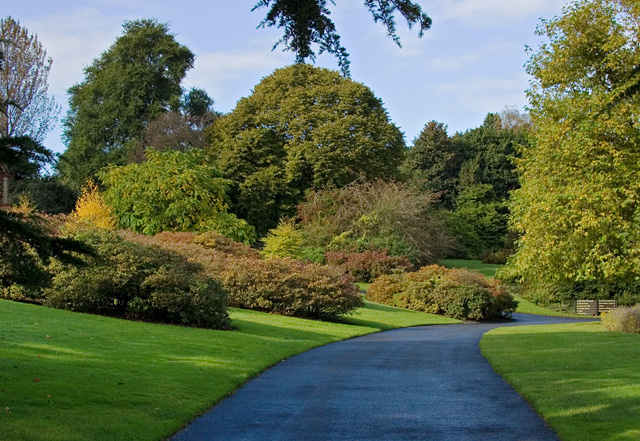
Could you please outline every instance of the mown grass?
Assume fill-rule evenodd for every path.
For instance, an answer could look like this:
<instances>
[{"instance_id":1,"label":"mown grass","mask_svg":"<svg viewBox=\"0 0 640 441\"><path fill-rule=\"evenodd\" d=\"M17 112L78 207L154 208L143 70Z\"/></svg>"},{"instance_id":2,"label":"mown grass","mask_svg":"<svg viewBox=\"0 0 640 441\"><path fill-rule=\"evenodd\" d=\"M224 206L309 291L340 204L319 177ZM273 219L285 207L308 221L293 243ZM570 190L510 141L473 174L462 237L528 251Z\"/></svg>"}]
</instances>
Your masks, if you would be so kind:
<instances>
[{"instance_id":1,"label":"mown grass","mask_svg":"<svg viewBox=\"0 0 640 441\"><path fill-rule=\"evenodd\" d=\"M504 265L497 264L490 264L484 263L480 260L452 259L442 259L437 263L447 268L464 268L476 271L488 277L496 277L496 271Z\"/></svg>"},{"instance_id":2,"label":"mown grass","mask_svg":"<svg viewBox=\"0 0 640 441\"><path fill-rule=\"evenodd\" d=\"M0 300L0 439L16 441L31 440L161 440L174 432L261 371L283 359L316 346L393 327L455 322L447 318L397 309L369 303L341 323L331 323L278 316L236 309L231 313L235 331L217 331L135 322L58 310Z\"/></svg>"},{"instance_id":3,"label":"mown grass","mask_svg":"<svg viewBox=\"0 0 640 441\"><path fill-rule=\"evenodd\" d=\"M604 331L599 323L581 323L576 324L511 327L498 328L484 335L480 345L482 351L497 372L513 385L515 389L529 401L564 441L635 441L640 439L640 335L610 332Z\"/></svg>"}]
</instances>

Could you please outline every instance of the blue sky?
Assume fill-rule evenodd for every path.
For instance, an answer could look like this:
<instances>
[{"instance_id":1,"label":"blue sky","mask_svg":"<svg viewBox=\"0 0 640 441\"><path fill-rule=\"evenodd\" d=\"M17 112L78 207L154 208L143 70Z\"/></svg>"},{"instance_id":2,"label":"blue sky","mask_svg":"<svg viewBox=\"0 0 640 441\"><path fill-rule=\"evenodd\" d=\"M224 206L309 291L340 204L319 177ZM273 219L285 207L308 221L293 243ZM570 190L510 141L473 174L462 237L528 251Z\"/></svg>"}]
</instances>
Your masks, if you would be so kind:
<instances>
[{"instance_id":1,"label":"blue sky","mask_svg":"<svg viewBox=\"0 0 640 441\"><path fill-rule=\"evenodd\" d=\"M403 47L398 49L381 24L375 24L360 0L335 0L335 7L329 3L334 23L350 56L352 78L369 86L384 103L393 122L401 128L409 145L427 121L436 120L447 124L451 133L479 126L488 112L499 112L506 106L525 107L528 78L522 67L526 61L525 44L536 48L539 41L534 32L540 18L551 18L560 13L565 0L417 0L433 21L433 26L421 39L398 16L398 31ZM126 20L154 17L168 24L179 42L189 47L196 55L195 67L188 74L184 86L204 88L216 102L216 109L223 112L231 111L239 99L250 94L253 86L276 69L294 62L294 54L271 49L282 33L276 29L255 29L267 10L250 11L256 0L169 1L165 0L93 0L80 2L65 0L21 0L3 6L1 14L10 15L38 37L53 59L53 67L49 78L50 92L63 107L61 119L67 111L67 88L83 80L83 68L109 47L122 32L122 23ZM46 138L45 145L56 152L64 151L59 122L57 128ZM315 65L337 69L337 61L329 55L321 55Z\"/></svg>"}]
</instances>

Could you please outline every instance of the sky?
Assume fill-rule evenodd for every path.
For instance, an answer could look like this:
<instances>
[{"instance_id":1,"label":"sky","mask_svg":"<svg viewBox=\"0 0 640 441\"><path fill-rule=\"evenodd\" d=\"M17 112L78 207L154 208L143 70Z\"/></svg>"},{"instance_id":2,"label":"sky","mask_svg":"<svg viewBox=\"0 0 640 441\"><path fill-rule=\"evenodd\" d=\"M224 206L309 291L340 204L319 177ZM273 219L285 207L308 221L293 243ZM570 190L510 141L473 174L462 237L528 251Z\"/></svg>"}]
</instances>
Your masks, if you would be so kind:
<instances>
[{"instance_id":1,"label":"sky","mask_svg":"<svg viewBox=\"0 0 640 441\"><path fill-rule=\"evenodd\" d=\"M404 133L409 146L428 121L434 120L446 123L450 134L480 126L488 112L499 112L507 106L525 107L529 78L523 69L528 57L525 47L537 48L541 41L534 32L541 19L549 19L561 13L566 0L416 0L433 20L432 28L419 39L417 29L409 29L401 16L396 17L401 49L387 35L383 24L375 23L361 0L334 0L336 4L327 3L343 45L350 54L351 78L370 87L383 102L392 120ZM2 6L3 17L11 16L38 38L54 61L49 77L49 91L63 108L59 120L67 113L67 89L85 79L83 69L110 47L122 33L122 24L129 19L154 18L168 24L177 41L189 47L196 56L194 68L188 72L183 86L203 88L215 101L215 110L223 112L231 112L240 98L250 95L254 86L276 69L294 63L294 54L272 46L283 35L278 28L257 28L268 9L251 10L257 0L208 0L204 1L136 0L20 0ZM64 151L61 122L44 141L45 146L58 153ZM324 53L316 59L316 66L338 70L337 59Z\"/></svg>"}]
</instances>

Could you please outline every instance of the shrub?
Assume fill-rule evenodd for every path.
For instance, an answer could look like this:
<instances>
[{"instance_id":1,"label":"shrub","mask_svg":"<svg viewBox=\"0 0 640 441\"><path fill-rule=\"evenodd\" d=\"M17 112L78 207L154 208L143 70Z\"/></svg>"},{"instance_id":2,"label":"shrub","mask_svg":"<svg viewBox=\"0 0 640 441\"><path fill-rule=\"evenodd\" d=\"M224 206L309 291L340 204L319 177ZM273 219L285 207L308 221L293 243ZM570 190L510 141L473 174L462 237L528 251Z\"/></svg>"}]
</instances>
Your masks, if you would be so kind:
<instances>
[{"instance_id":1,"label":"shrub","mask_svg":"<svg viewBox=\"0 0 640 441\"><path fill-rule=\"evenodd\" d=\"M124 240L114 232L104 230L100 232L82 233L76 237L95 247L97 255L88 259L85 267L71 267L60 265L50 288L45 291L45 305L70 310L149 321L220 329L227 328L230 323L226 307L226 296L218 282L203 275L201 267L172 252Z\"/></svg>"},{"instance_id":2,"label":"shrub","mask_svg":"<svg viewBox=\"0 0 640 441\"><path fill-rule=\"evenodd\" d=\"M498 280L486 278L479 273L463 269L448 269L435 265L421 268L418 272L408 273L399 273L380 277L373 282L369 288L368 298L373 301L400 307L432 313L437 313L459 319L486 320L506 316L516 309L517 303Z\"/></svg>"},{"instance_id":3,"label":"shrub","mask_svg":"<svg viewBox=\"0 0 640 441\"><path fill-rule=\"evenodd\" d=\"M270 229L267 235L263 240L264 246L261 252L266 257L279 257L283 258L287 257L295 259L301 259L303 248L303 235L301 229L296 225L294 220L290 218L282 218L276 228Z\"/></svg>"},{"instance_id":4,"label":"shrub","mask_svg":"<svg viewBox=\"0 0 640 441\"><path fill-rule=\"evenodd\" d=\"M192 262L201 264L207 276L220 281L229 295L229 304L232 306L294 316L314 318L325 318L347 313L363 305L362 300L356 287L352 283L352 278L336 268L305 263L287 258L277 258L263 259L257 251L239 243L222 239L213 231L196 236L191 233L176 233L164 232L154 236L147 236L125 233L126 238L147 244L154 244L166 249L174 250Z\"/></svg>"},{"instance_id":5,"label":"shrub","mask_svg":"<svg viewBox=\"0 0 640 441\"><path fill-rule=\"evenodd\" d=\"M308 192L305 201L297 206L297 211L309 244L324 247L333 251L354 251L358 252L373 248L378 249L386 248L391 255L403 255L409 257L413 263L430 263L449 254L452 243L448 235L446 226L441 215L433 206L438 196L431 192L426 192L416 183L390 182L376 180L368 182L358 181L343 188L312 191Z\"/></svg>"},{"instance_id":6,"label":"shrub","mask_svg":"<svg viewBox=\"0 0 640 441\"><path fill-rule=\"evenodd\" d=\"M248 257L253 258L261 258L259 251L245 244L229 238L215 231L208 231L195 236L193 242L208 249L218 251L227 255ZM162 233L156 237L168 237L171 233Z\"/></svg>"},{"instance_id":7,"label":"shrub","mask_svg":"<svg viewBox=\"0 0 640 441\"><path fill-rule=\"evenodd\" d=\"M619 307L604 314L601 319L602 325L606 330L613 331L631 333L636 333L640 334L640 305L629 307Z\"/></svg>"},{"instance_id":8,"label":"shrub","mask_svg":"<svg viewBox=\"0 0 640 441\"><path fill-rule=\"evenodd\" d=\"M507 248L503 248L493 252L486 251L479 256L483 263L494 264L499 264L503 265L506 264L508 257L514 253L514 249Z\"/></svg>"},{"instance_id":9,"label":"shrub","mask_svg":"<svg viewBox=\"0 0 640 441\"><path fill-rule=\"evenodd\" d=\"M354 277L357 282L364 282L368 283L380 276L391 273L395 270L409 271L414 268L409 259L403 256L389 256L386 249L380 250L367 250L359 253L340 251L334 251L325 253L325 260L327 264L337 266L343 269L347 273Z\"/></svg>"},{"instance_id":10,"label":"shrub","mask_svg":"<svg viewBox=\"0 0 640 441\"><path fill-rule=\"evenodd\" d=\"M116 221L113 213L110 207L106 204L102 195L100 194L96 185L93 181L88 181L82 189L81 197L76 201L75 209L68 217L62 231L66 234L73 234L82 230L95 228L109 230L115 230L116 226Z\"/></svg>"},{"instance_id":11,"label":"shrub","mask_svg":"<svg viewBox=\"0 0 640 441\"><path fill-rule=\"evenodd\" d=\"M221 177L219 172L212 166L210 158L203 151L191 149L185 152L175 151L160 152L150 148L146 150L147 161L139 164L131 164L124 166L109 166L100 173L100 178L107 187L105 198L113 209L121 226L140 233L153 235L163 231L202 231L215 230L236 240L251 244L255 239L255 229L243 220L228 212L227 192L229 181Z\"/></svg>"},{"instance_id":12,"label":"shrub","mask_svg":"<svg viewBox=\"0 0 640 441\"><path fill-rule=\"evenodd\" d=\"M344 314L364 305L357 288L352 282L352 278L336 268L305 263L291 259L275 257L263 260L243 258L233 259L220 274L223 285L229 294L229 302L231 306L272 312L284 315L313 318L326 318Z\"/></svg>"}]
</instances>

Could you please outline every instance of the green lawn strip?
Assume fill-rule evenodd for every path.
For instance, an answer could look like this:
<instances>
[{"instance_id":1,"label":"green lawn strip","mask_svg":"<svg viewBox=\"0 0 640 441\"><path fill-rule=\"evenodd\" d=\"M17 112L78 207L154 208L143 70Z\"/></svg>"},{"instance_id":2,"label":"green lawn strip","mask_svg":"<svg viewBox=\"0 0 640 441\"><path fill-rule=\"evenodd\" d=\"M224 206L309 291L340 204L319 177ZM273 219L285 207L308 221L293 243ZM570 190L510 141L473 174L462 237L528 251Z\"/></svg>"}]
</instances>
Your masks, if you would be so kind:
<instances>
[{"instance_id":1,"label":"green lawn strip","mask_svg":"<svg viewBox=\"0 0 640 441\"><path fill-rule=\"evenodd\" d=\"M0 440L160 440L174 432L261 371L283 359L316 346L397 326L439 323L450 319L370 304L344 320L354 324L306 320L235 309L231 311L235 331L218 331L136 322L83 314L0 300Z\"/></svg>"},{"instance_id":2,"label":"green lawn strip","mask_svg":"<svg viewBox=\"0 0 640 441\"><path fill-rule=\"evenodd\" d=\"M499 264L490 264L484 263L480 260L452 259L442 259L437 263L447 268L465 268L470 270L474 270L488 277L495 277L497 270L503 266Z\"/></svg>"},{"instance_id":3,"label":"green lawn strip","mask_svg":"<svg viewBox=\"0 0 640 441\"><path fill-rule=\"evenodd\" d=\"M609 332L603 330L599 323L581 323L558 325L508 327L495 329L484 335L480 344L483 355L490 361L497 373L501 375L523 396L527 399L558 434L563 441L635 441L640 439L640 335Z\"/></svg>"},{"instance_id":4,"label":"green lawn strip","mask_svg":"<svg viewBox=\"0 0 640 441\"><path fill-rule=\"evenodd\" d=\"M395 328L424 325L445 324L461 323L461 321L443 316L428 314L411 310L365 301L366 306L357 310L356 312L349 316L345 316L342 321L349 324L382 330L394 329Z\"/></svg>"}]
</instances>

